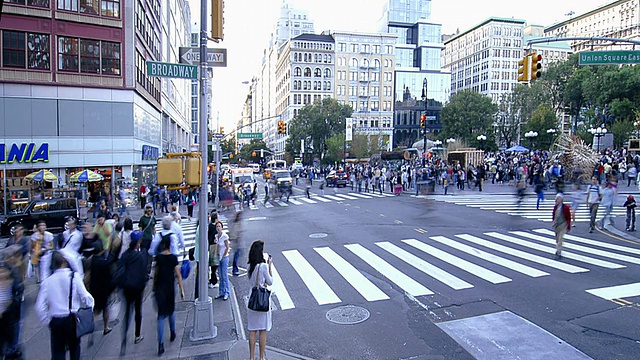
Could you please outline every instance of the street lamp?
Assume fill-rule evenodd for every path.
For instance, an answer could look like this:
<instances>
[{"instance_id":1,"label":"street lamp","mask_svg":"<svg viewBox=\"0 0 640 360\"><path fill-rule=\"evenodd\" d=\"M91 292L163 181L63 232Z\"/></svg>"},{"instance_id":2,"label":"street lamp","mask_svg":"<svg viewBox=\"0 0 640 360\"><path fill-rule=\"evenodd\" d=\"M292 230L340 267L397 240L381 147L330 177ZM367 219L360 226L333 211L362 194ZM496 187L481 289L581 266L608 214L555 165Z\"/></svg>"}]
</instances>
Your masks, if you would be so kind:
<instances>
[{"instance_id":1,"label":"street lamp","mask_svg":"<svg viewBox=\"0 0 640 360\"><path fill-rule=\"evenodd\" d=\"M456 141L456 139L452 138L447 139L446 141L448 145L448 146Z\"/></svg>"},{"instance_id":2,"label":"street lamp","mask_svg":"<svg viewBox=\"0 0 640 360\"><path fill-rule=\"evenodd\" d=\"M478 135L476 139L480 142L482 146L481 147L484 151L484 141L488 140L486 139L488 138L484 135Z\"/></svg>"},{"instance_id":3,"label":"street lamp","mask_svg":"<svg viewBox=\"0 0 640 360\"><path fill-rule=\"evenodd\" d=\"M533 138L537 137L538 136L538 132L533 131L529 131L525 133L524 136L529 139L530 145L531 150L533 150Z\"/></svg>"},{"instance_id":4,"label":"street lamp","mask_svg":"<svg viewBox=\"0 0 640 360\"><path fill-rule=\"evenodd\" d=\"M424 103L424 107L425 117L427 113L428 97L428 84L426 76L423 81L422 97L421 95L421 97ZM423 133L423 152L422 167L425 167L426 160L427 140L427 131L426 120L425 123L424 129L422 129Z\"/></svg>"},{"instance_id":5,"label":"street lamp","mask_svg":"<svg viewBox=\"0 0 640 360\"><path fill-rule=\"evenodd\" d=\"M597 127L599 128L591 128L588 130L591 134L597 138L597 151L600 152L600 138L606 135L607 131L608 131L605 127L601 126Z\"/></svg>"},{"instance_id":6,"label":"street lamp","mask_svg":"<svg viewBox=\"0 0 640 360\"><path fill-rule=\"evenodd\" d=\"M639 138L640 137L639 132L640 134L640 121L635 121L633 124L636 131L636 138Z\"/></svg>"},{"instance_id":7,"label":"street lamp","mask_svg":"<svg viewBox=\"0 0 640 360\"><path fill-rule=\"evenodd\" d=\"M555 134L558 131L554 128L551 128L547 130L547 132L550 136L551 140L550 141L550 149L551 147L552 146Z\"/></svg>"},{"instance_id":8,"label":"street lamp","mask_svg":"<svg viewBox=\"0 0 640 360\"><path fill-rule=\"evenodd\" d=\"M441 148L442 142L441 140L435 140L434 143L434 147L438 150L436 151L441 150L438 148Z\"/></svg>"}]
</instances>

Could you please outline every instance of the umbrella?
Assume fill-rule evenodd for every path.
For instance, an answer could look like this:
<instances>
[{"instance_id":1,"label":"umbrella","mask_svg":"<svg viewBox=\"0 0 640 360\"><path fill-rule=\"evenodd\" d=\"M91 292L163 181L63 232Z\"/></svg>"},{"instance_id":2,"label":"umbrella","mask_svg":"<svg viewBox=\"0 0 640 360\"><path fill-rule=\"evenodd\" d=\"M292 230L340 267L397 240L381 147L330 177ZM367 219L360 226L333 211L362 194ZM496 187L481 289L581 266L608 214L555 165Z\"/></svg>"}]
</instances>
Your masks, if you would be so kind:
<instances>
[{"instance_id":1,"label":"umbrella","mask_svg":"<svg viewBox=\"0 0 640 360\"><path fill-rule=\"evenodd\" d=\"M530 150L520 145L516 145L516 146L511 147L505 150L507 152L527 152Z\"/></svg>"},{"instance_id":2,"label":"umbrella","mask_svg":"<svg viewBox=\"0 0 640 360\"><path fill-rule=\"evenodd\" d=\"M40 181L54 182L59 181L59 179L55 174L48 170L41 170L28 174L25 178L25 179L35 181L42 182Z\"/></svg>"},{"instance_id":3,"label":"umbrella","mask_svg":"<svg viewBox=\"0 0 640 360\"><path fill-rule=\"evenodd\" d=\"M101 181L105 178L102 175L91 170L84 170L71 176L70 179L71 182L90 182Z\"/></svg>"}]
</instances>

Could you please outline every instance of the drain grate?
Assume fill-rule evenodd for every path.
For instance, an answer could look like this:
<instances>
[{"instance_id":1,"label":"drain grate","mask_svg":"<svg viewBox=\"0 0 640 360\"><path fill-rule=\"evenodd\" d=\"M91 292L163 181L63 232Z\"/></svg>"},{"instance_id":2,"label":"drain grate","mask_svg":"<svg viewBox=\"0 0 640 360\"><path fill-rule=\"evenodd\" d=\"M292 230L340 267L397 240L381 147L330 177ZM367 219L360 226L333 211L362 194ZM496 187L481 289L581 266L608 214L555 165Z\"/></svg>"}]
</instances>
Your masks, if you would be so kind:
<instances>
[{"instance_id":1,"label":"drain grate","mask_svg":"<svg viewBox=\"0 0 640 360\"><path fill-rule=\"evenodd\" d=\"M350 305L346 305L329 310L326 315L326 318L330 321L337 324L347 325L356 324L366 321L370 316L370 312L366 309L362 307Z\"/></svg>"}]
</instances>

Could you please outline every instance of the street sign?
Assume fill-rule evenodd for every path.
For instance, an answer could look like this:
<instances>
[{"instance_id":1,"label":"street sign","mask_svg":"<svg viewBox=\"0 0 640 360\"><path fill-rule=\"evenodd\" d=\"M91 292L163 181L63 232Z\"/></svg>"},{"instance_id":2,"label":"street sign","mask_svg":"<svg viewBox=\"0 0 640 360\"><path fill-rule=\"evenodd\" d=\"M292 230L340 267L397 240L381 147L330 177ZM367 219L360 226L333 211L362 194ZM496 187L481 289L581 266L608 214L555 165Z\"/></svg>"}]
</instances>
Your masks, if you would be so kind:
<instances>
[{"instance_id":1,"label":"street sign","mask_svg":"<svg viewBox=\"0 0 640 360\"><path fill-rule=\"evenodd\" d=\"M238 133L237 136L238 139L260 139L263 137L261 132L256 132L258 133Z\"/></svg>"},{"instance_id":2,"label":"street sign","mask_svg":"<svg viewBox=\"0 0 640 360\"><path fill-rule=\"evenodd\" d=\"M224 138L225 136L225 134L217 133L213 133L212 135L211 133L212 139L214 139L219 140Z\"/></svg>"},{"instance_id":3,"label":"street sign","mask_svg":"<svg viewBox=\"0 0 640 360\"><path fill-rule=\"evenodd\" d=\"M227 67L227 49L221 49L207 48L207 65L211 67ZM200 63L200 47L179 47L180 63L195 65Z\"/></svg>"},{"instance_id":4,"label":"street sign","mask_svg":"<svg viewBox=\"0 0 640 360\"><path fill-rule=\"evenodd\" d=\"M583 66L586 65L604 65L627 64L640 64L640 51L628 50L617 50L615 51L587 51L579 53L579 65Z\"/></svg>"},{"instance_id":5,"label":"street sign","mask_svg":"<svg viewBox=\"0 0 640 360\"><path fill-rule=\"evenodd\" d=\"M198 79L198 71L197 66L181 64L167 63L152 61L147 61L147 76L163 77L172 78L194 79L194 80Z\"/></svg>"}]
</instances>

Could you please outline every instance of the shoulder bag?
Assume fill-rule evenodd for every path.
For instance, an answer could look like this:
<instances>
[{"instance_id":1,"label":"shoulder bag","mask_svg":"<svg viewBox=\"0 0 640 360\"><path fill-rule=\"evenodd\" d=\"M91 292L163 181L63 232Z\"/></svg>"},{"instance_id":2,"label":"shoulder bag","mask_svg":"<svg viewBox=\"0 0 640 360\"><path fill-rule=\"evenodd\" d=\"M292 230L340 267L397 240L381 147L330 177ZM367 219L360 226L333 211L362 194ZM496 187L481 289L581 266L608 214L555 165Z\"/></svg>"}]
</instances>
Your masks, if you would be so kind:
<instances>
[{"instance_id":1,"label":"shoulder bag","mask_svg":"<svg viewBox=\"0 0 640 360\"><path fill-rule=\"evenodd\" d=\"M69 297L69 306L70 316L73 321L75 325L75 332L78 339L85 335L89 334L94 332L94 326L93 309L90 307L80 307L76 313L71 312L72 306L73 283L74 273L75 272L71 272L70 288Z\"/></svg>"},{"instance_id":2,"label":"shoulder bag","mask_svg":"<svg viewBox=\"0 0 640 360\"><path fill-rule=\"evenodd\" d=\"M268 312L270 307L269 300L271 291L266 288L259 285L260 278L260 269L262 265L258 264L258 272L256 275L256 281L255 285L252 289L249 299L248 304L248 308L255 311L262 312Z\"/></svg>"}]
</instances>

